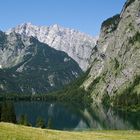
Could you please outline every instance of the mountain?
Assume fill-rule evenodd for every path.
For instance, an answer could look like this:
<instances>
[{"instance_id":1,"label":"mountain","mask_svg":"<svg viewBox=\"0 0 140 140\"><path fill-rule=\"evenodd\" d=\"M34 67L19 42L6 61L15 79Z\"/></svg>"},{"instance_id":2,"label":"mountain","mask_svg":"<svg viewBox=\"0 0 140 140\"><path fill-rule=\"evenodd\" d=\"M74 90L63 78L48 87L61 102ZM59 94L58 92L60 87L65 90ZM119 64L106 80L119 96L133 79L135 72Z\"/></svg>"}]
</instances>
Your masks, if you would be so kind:
<instances>
[{"instance_id":1,"label":"mountain","mask_svg":"<svg viewBox=\"0 0 140 140\"><path fill-rule=\"evenodd\" d=\"M33 25L30 23L26 23L22 24L17 26L18 27L13 28L6 32L8 34L12 32L15 32L24 35L28 36L32 36L38 39L39 41L47 44L53 48L57 49L55 50L60 50L65 52L71 57L78 63L82 70L86 71L89 65L90 56L93 48L94 48L97 39L95 38L80 32L72 29L66 28L64 28L56 24L51 26L46 27L44 26L37 26Z\"/></svg>"},{"instance_id":2,"label":"mountain","mask_svg":"<svg viewBox=\"0 0 140 140\"><path fill-rule=\"evenodd\" d=\"M77 63L70 57L64 52L56 50L52 48L46 44L39 42L36 38L18 34L14 32L12 32L8 35L7 36L4 32L0 32L0 92L3 93L33 93L31 94L40 93L46 93L51 91L62 87L78 77L79 75L83 73L81 69Z\"/></svg>"},{"instance_id":3,"label":"mountain","mask_svg":"<svg viewBox=\"0 0 140 140\"><path fill-rule=\"evenodd\" d=\"M139 105L140 101L140 0L128 0L125 4L121 13L110 18L103 22L101 29L101 33L95 50L92 53L91 68L88 76L84 82L83 85L85 89L90 91L93 99L95 102L107 104L109 103L114 106L123 106L127 107Z\"/></svg>"}]
</instances>

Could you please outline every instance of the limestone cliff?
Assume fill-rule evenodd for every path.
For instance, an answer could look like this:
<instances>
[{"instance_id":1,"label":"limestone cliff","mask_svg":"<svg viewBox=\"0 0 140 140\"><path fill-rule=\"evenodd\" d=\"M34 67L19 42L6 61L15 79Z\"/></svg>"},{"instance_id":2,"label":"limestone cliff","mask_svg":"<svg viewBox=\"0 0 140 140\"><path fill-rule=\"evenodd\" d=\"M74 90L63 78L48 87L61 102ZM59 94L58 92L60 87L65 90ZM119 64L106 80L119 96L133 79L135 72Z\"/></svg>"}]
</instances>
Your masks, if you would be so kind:
<instances>
[{"instance_id":1,"label":"limestone cliff","mask_svg":"<svg viewBox=\"0 0 140 140\"><path fill-rule=\"evenodd\" d=\"M118 99L119 104L127 99L127 105L132 104L139 102L140 88L140 0L128 0L125 4L121 13L115 16L104 21L101 28L101 32L96 49L92 52L91 61L91 69L88 77L83 84L84 87L92 93L93 99L99 102L103 102L109 99L113 105L117 103L113 101ZM121 101L122 97L125 99Z\"/></svg>"}]
</instances>

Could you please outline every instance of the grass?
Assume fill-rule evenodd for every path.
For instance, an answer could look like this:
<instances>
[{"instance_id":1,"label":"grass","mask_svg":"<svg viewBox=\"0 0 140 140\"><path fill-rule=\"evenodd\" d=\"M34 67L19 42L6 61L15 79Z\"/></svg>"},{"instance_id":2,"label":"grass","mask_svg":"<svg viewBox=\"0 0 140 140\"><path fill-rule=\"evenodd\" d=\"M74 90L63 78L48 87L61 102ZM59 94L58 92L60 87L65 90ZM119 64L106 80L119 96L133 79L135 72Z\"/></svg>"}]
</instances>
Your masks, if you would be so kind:
<instances>
[{"instance_id":1,"label":"grass","mask_svg":"<svg viewBox=\"0 0 140 140\"><path fill-rule=\"evenodd\" d=\"M23 126L7 123L0 122L0 140L140 140L140 131L128 131L114 130L108 131L110 130L92 131L88 131L74 132L53 130L36 128Z\"/></svg>"}]
</instances>

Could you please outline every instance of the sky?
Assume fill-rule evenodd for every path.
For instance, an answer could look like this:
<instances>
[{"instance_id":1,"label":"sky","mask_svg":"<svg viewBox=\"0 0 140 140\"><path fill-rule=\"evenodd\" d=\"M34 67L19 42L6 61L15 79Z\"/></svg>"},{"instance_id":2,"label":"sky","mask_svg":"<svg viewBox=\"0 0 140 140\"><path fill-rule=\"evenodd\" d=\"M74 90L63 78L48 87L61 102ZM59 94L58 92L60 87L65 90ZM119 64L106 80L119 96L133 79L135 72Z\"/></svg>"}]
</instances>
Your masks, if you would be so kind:
<instances>
[{"instance_id":1,"label":"sky","mask_svg":"<svg viewBox=\"0 0 140 140\"><path fill-rule=\"evenodd\" d=\"M35 25L48 26L54 24L58 24L65 27L70 28L72 28L91 35L94 36L99 35L101 24L103 21L112 16L121 12L121 10L126 0L0 0L0 30L5 31L10 28L26 22L30 22Z\"/></svg>"}]
</instances>

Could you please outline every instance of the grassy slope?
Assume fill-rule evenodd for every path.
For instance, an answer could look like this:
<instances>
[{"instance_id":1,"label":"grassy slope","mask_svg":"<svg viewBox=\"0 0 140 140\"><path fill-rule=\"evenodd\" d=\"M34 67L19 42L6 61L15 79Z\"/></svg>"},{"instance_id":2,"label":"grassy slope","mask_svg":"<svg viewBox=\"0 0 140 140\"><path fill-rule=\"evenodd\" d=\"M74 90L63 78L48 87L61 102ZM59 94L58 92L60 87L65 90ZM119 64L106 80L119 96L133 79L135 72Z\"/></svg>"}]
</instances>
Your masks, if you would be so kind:
<instances>
[{"instance_id":1,"label":"grassy slope","mask_svg":"<svg viewBox=\"0 0 140 140\"><path fill-rule=\"evenodd\" d=\"M54 130L43 129L28 127L6 123L0 123L0 140L140 140L140 131L95 131L77 132L60 131Z\"/></svg>"}]
</instances>

